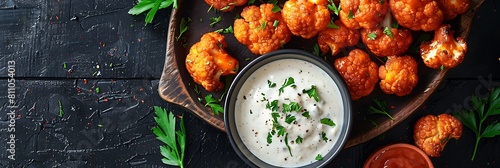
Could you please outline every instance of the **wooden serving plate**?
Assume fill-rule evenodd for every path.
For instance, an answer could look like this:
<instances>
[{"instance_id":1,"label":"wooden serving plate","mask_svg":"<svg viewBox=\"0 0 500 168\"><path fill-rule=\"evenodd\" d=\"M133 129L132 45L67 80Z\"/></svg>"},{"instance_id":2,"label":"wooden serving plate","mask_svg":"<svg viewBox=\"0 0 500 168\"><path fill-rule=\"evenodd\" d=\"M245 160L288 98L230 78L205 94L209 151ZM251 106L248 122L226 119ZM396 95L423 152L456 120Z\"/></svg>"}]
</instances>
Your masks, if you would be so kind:
<instances>
[{"instance_id":1,"label":"wooden serving plate","mask_svg":"<svg viewBox=\"0 0 500 168\"><path fill-rule=\"evenodd\" d=\"M223 114L215 115L209 108L204 106L204 96L211 93L217 99L223 95L223 91L208 93L200 86L196 86L200 91L195 91L195 83L187 72L185 65L185 59L190 47L200 39L203 34L233 25L234 19L242 11L243 7L236 7L233 11L226 13L213 10L207 11L210 7L204 1L186 0L179 0L177 9L173 9L170 21L164 69L159 84L159 95L168 102L179 105L218 129L225 131ZM383 133L405 119L420 107L436 89L443 79L448 70L436 70L426 67L418 53L410 54L417 60L419 81L411 94L403 97L384 94L377 85L371 95L353 102L353 125L349 140L346 144L346 148L365 142ZM485 0L472 0L469 11L453 20L445 23L450 23L456 35L467 39L476 12ZM246 66L250 61L257 57L235 39L233 34L224 34L228 45L226 51L240 61L240 68ZM386 102L390 106L389 113L394 117L394 121L383 115L369 114L367 108L376 105L371 101L375 98ZM290 48L301 49L312 52L317 39L304 40L299 37L295 37L283 48ZM177 41L180 31L180 23L183 18L189 21L189 28ZM210 17L216 17L222 15L222 21L210 27ZM426 34L432 38L432 32L414 32L414 41L421 35ZM333 65L333 60L341 56L332 57L328 54L325 58ZM350 48L339 55L346 55ZM363 45L356 46L363 49ZM279 4L285 4L281 0Z\"/></svg>"}]
</instances>

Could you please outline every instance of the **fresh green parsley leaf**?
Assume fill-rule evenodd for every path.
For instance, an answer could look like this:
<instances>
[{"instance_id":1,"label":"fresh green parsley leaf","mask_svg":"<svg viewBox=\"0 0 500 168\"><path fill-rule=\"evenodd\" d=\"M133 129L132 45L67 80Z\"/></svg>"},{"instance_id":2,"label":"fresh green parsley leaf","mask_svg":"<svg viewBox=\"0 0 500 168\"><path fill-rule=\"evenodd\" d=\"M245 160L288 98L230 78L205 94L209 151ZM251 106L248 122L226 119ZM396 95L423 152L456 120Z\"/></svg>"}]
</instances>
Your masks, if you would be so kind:
<instances>
[{"instance_id":1,"label":"fresh green parsley leaf","mask_svg":"<svg viewBox=\"0 0 500 168\"><path fill-rule=\"evenodd\" d=\"M279 137L280 136L284 136L285 134L285 128L283 126L279 125L275 128L278 130L277 136Z\"/></svg>"},{"instance_id":2,"label":"fresh green parsley leaf","mask_svg":"<svg viewBox=\"0 0 500 168\"><path fill-rule=\"evenodd\" d=\"M274 20L273 27L277 27L279 24L279 20Z\"/></svg>"},{"instance_id":3,"label":"fresh green parsley leaf","mask_svg":"<svg viewBox=\"0 0 500 168\"><path fill-rule=\"evenodd\" d=\"M320 123L331 126L331 127L335 127L337 125L329 118L322 118L320 121Z\"/></svg>"},{"instance_id":4,"label":"fresh green parsley leaf","mask_svg":"<svg viewBox=\"0 0 500 168\"><path fill-rule=\"evenodd\" d=\"M58 103L59 107L59 116L62 117L63 117L64 113L61 101L59 99Z\"/></svg>"},{"instance_id":5,"label":"fresh green parsley leaf","mask_svg":"<svg viewBox=\"0 0 500 168\"><path fill-rule=\"evenodd\" d=\"M231 24L229 27L221 29L219 29L213 32L225 34L234 33L234 30Z\"/></svg>"},{"instance_id":6,"label":"fresh green parsley leaf","mask_svg":"<svg viewBox=\"0 0 500 168\"><path fill-rule=\"evenodd\" d=\"M273 119L273 128L277 128L279 125L277 118L280 117L279 113L275 112L272 112L271 115Z\"/></svg>"},{"instance_id":7,"label":"fresh green parsley leaf","mask_svg":"<svg viewBox=\"0 0 500 168\"><path fill-rule=\"evenodd\" d=\"M267 25L267 21L264 21L261 26L261 28L260 26L261 30L264 30L265 29Z\"/></svg>"},{"instance_id":8,"label":"fresh green parsley leaf","mask_svg":"<svg viewBox=\"0 0 500 168\"><path fill-rule=\"evenodd\" d=\"M377 106L377 108L373 106L369 106L368 110L370 114L381 114L385 115L391 119L391 120L395 120L394 119L388 112L388 108L387 105L385 101L380 101L377 99L373 99L373 101Z\"/></svg>"},{"instance_id":9,"label":"fresh green parsley leaf","mask_svg":"<svg viewBox=\"0 0 500 168\"><path fill-rule=\"evenodd\" d=\"M276 83L272 82L269 80L267 81L269 88L273 88L276 87Z\"/></svg>"},{"instance_id":10,"label":"fresh green parsley leaf","mask_svg":"<svg viewBox=\"0 0 500 168\"><path fill-rule=\"evenodd\" d=\"M296 119L296 117L291 115L286 115L285 120L285 122L289 124L293 123Z\"/></svg>"},{"instance_id":11,"label":"fresh green parsley leaf","mask_svg":"<svg viewBox=\"0 0 500 168\"><path fill-rule=\"evenodd\" d=\"M100 89L101 88L97 87L96 86L95 91L97 94L100 93Z\"/></svg>"},{"instance_id":12,"label":"fresh green parsley leaf","mask_svg":"<svg viewBox=\"0 0 500 168\"><path fill-rule=\"evenodd\" d=\"M211 21L210 26L211 27L212 27L216 24L220 22L222 20L222 16L217 16L219 17L210 17L209 20Z\"/></svg>"},{"instance_id":13,"label":"fresh green parsley leaf","mask_svg":"<svg viewBox=\"0 0 500 168\"><path fill-rule=\"evenodd\" d=\"M289 112L296 111L296 112L300 111L302 107L301 107L299 103L295 102L291 102L288 104L284 103L282 104L283 108L283 111L284 113Z\"/></svg>"},{"instance_id":14,"label":"fresh green parsley leaf","mask_svg":"<svg viewBox=\"0 0 500 168\"><path fill-rule=\"evenodd\" d=\"M284 88L288 87L289 86L293 88L297 87L296 86L294 80L294 78L292 77L288 77L290 78L285 79L284 83L279 89L279 95L284 92Z\"/></svg>"},{"instance_id":15,"label":"fresh green parsley leaf","mask_svg":"<svg viewBox=\"0 0 500 168\"><path fill-rule=\"evenodd\" d=\"M340 5L337 9L337 7L333 1L334 0L328 0L329 4L327 6L328 9L334 12L334 14L338 16L339 15L340 7Z\"/></svg>"},{"instance_id":16,"label":"fresh green parsley leaf","mask_svg":"<svg viewBox=\"0 0 500 168\"><path fill-rule=\"evenodd\" d=\"M354 18L354 14L352 10L350 10L348 14L348 19L353 19Z\"/></svg>"},{"instance_id":17,"label":"fresh green parsley leaf","mask_svg":"<svg viewBox=\"0 0 500 168\"><path fill-rule=\"evenodd\" d=\"M330 21L327 27L330 28L339 29L341 28L332 21Z\"/></svg>"},{"instance_id":18,"label":"fresh green parsley leaf","mask_svg":"<svg viewBox=\"0 0 500 168\"><path fill-rule=\"evenodd\" d=\"M272 112L276 112L278 109L278 100L274 100L270 102L267 102L266 104L266 108L271 110Z\"/></svg>"},{"instance_id":19,"label":"fresh green parsley leaf","mask_svg":"<svg viewBox=\"0 0 500 168\"><path fill-rule=\"evenodd\" d=\"M489 121L488 118L490 116L500 115L500 87L492 90L487 98L481 98L475 95L471 96L470 103L474 110L463 110L460 112L455 112L453 115L459 120L467 127L471 129L475 134L476 138L475 145L473 153L471 160L474 160L477 152L479 141L480 143L481 138L491 138L500 135L500 123L496 120L489 123L489 124L485 121ZM481 128L487 124L488 124L483 131Z\"/></svg>"},{"instance_id":20,"label":"fresh green parsley leaf","mask_svg":"<svg viewBox=\"0 0 500 168\"><path fill-rule=\"evenodd\" d=\"M328 137L326 137L326 133L322 132L321 133L321 137L323 141L327 142L328 141Z\"/></svg>"},{"instance_id":21,"label":"fresh green parsley leaf","mask_svg":"<svg viewBox=\"0 0 500 168\"><path fill-rule=\"evenodd\" d=\"M314 158L319 161L323 160L323 158L321 154L319 154Z\"/></svg>"},{"instance_id":22,"label":"fresh green parsley leaf","mask_svg":"<svg viewBox=\"0 0 500 168\"><path fill-rule=\"evenodd\" d=\"M208 94L205 98L206 103L205 105L206 107L210 107L216 116L217 115L220 113L224 113L224 109L223 108L219 103L220 102L211 95L213 94Z\"/></svg>"},{"instance_id":23,"label":"fresh green parsley leaf","mask_svg":"<svg viewBox=\"0 0 500 168\"><path fill-rule=\"evenodd\" d=\"M384 34L388 35L391 39L393 39L393 35L389 27L385 27L383 31L384 33Z\"/></svg>"},{"instance_id":24,"label":"fresh green parsley leaf","mask_svg":"<svg viewBox=\"0 0 500 168\"><path fill-rule=\"evenodd\" d=\"M284 139L285 143L286 147L287 147L290 154L290 156L292 156L293 157L291 149L288 142L288 134L287 132Z\"/></svg>"},{"instance_id":25,"label":"fresh green parsley leaf","mask_svg":"<svg viewBox=\"0 0 500 168\"><path fill-rule=\"evenodd\" d=\"M167 8L168 7L173 6L173 8L177 8L177 0L141 0L127 12L132 15L137 15L149 10L145 19L145 24L151 23L154 17L154 16L159 9Z\"/></svg>"},{"instance_id":26,"label":"fresh green parsley leaf","mask_svg":"<svg viewBox=\"0 0 500 168\"><path fill-rule=\"evenodd\" d=\"M440 70L444 70L445 69L444 65L441 65L440 68Z\"/></svg>"},{"instance_id":27,"label":"fresh green parsley leaf","mask_svg":"<svg viewBox=\"0 0 500 168\"><path fill-rule=\"evenodd\" d=\"M310 117L310 116L309 112L305 111L307 112L302 113L302 116L306 117L308 120Z\"/></svg>"},{"instance_id":28,"label":"fresh green parsley leaf","mask_svg":"<svg viewBox=\"0 0 500 168\"><path fill-rule=\"evenodd\" d=\"M267 139L267 143L270 144L272 143L272 136L271 132L268 132Z\"/></svg>"},{"instance_id":29,"label":"fresh green parsley leaf","mask_svg":"<svg viewBox=\"0 0 500 168\"><path fill-rule=\"evenodd\" d=\"M166 145L160 146L160 152L164 158L162 160L163 163L168 165L184 167L183 160L184 160L185 142L186 134L184 124L184 120L182 116L179 124L180 131L176 131L176 121L173 113L166 112L166 110L158 106L154 106L156 117L155 115L154 119L158 125L151 129L157 138Z\"/></svg>"},{"instance_id":30,"label":"fresh green parsley leaf","mask_svg":"<svg viewBox=\"0 0 500 168\"><path fill-rule=\"evenodd\" d=\"M319 102L319 98L317 93L315 85L313 85L312 84L311 89L306 90L304 89L303 88L302 93L307 93L307 95L311 98L315 98L313 99L317 102Z\"/></svg>"},{"instance_id":31,"label":"fresh green parsley leaf","mask_svg":"<svg viewBox=\"0 0 500 168\"><path fill-rule=\"evenodd\" d=\"M67 64L65 63L63 63L63 69L66 69L67 68Z\"/></svg>"},{"instance_id":32,"label":"fresh green parsley leaf","mask_svg":"<svg viewBox=\"0 0 500 168\"><path fill-rule=\"evenodd\" d=\"M176 37L177 42L183 34L184 33L188 30L189 27L187 25L191 20L189 17L187 20L184 18L182 18L180 22L180 31L179 36Z\"/></svg>"},{"instance_id":33,"label":"fresh green parsley leaf","mask_svg":"<svg viewBox=\"0 0 500 168\"><path fill-rule=\"evenodd\" d=\"M374 33L376 32L371 32L373 33L370 33L367 35L369 39L374 40L376 40L374 39L378 36Z\"/></svg>"},{"instance_id":34,"label":"fresh green parsley leaf","mask_svg":"<svg viewBox=\"0 0 500 168\"><path fill-rule=\"evenodd\" d=\"M299 144L302 143L303 139L301 136L298 136L295 141L298 145Z\"/></svg>"},{"instance_id":35,"label":"fresh green parsley leaf","mask_svg":"<svg viewBox=\"0 0 500 168\"><path fill-rule=\"evenodd\" d=\"M324 56L325 54L320 50L318 42L317 44L316 42L313 46L313 53L312 51L313 55L320 56Z\"/></svg>"},{"instance_id":36,"label":"fresh green parsley leaf","mask_svg":"<svg viewBox=\"0 0 500 168\"><path fill-rule=\"evenodd\" d=\"M272 9L272 12L275 13L282 11L281 10L281 8L276 4L275 3Z\"/></svg>"}]
</instances>

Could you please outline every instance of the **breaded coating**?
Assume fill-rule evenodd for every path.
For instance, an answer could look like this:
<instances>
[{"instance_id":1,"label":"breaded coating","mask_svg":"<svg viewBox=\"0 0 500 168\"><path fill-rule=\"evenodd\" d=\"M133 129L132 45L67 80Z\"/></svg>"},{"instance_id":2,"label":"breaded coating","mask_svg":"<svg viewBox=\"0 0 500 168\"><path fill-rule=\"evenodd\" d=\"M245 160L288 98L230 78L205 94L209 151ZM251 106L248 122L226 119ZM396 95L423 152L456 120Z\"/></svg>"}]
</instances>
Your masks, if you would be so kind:
<instances>
[{"instance_id":1,"label":"breaded coating","mask_svg":"<svg viewBox=\"0 0 500 168\"><path fill-rule=\"evenodd\" d=\"M393 20L391 12L387 12L387 13L380 25L376 28L368 29L363 28L361 31L361 36L363 43L367 46L369 51L376 55L381 57L388 56L399 55L403 55L408 49L412 42L412 32L405 28L399 28L399 26L393 27Z\"/></svg>"},{"instance_id":2,"label":"breaded coating","mask_svg":"<svg viewBox=\"0 0 500 168\"><path fill-rule=\"evenodd\" d=\"M443 12L440 9L436 1L432 0L389 0L390 8L395 18L400 25L415 31L423 30L424 31L432 31L436 29L442 23L444 16Z\"/></svg>"},{"instance_id":3,"label":"breaded coating","mask_svg":"<svg viewBox=\"0 0 500 168\"><path fill-rule=\"evenodd\" d=\"M387 94L394 94L398 96L403 96L407 95L411 93L413 88L417 85L418 80L417 69L417 63L413 57L407 55L405 56L389 56L387 61L384 65L380 66L379 70L380 86L381 90Z\"/></svg>"},{"instance_id":4,"label":"breaded coating","mask_svg":"<svg viewBox=\"0 0 500 168\"><path fill-rule=\"evenodd\" d=\"M219 78L224 75L237 74L239 62L231 56L224 50L227 46L223 35L214 32L210 32L203 35L200 41L194 44L190 49L189 53L186 58L185 64L188 71L191 76L196 83L202 85L208 92L220 90L224 87L224 83L220 82Z\"/></svg>"},{"instance_id":5,"label":"breaded coating","mask_svg":"<svg viewBox=\"0 0 500 168\"><path fill-rule=\"evenodd\" d=\"M444 15L444 20L451 20L453 19L460 14L465 13L469 8L471 2L469 1L471 0L436 0L440 9L443 11Z\"/></svg>"},{"instance_id":6,"label":"breaded coating","mask_svg":"<svg viewBox=\"0 0 500 168\"><path fill-rule=\"evenodd\" d=\"M382 21L389 9L389 4L387 0L340 0L340 7L341 9L339 13L340 19L348 28L354 29L365 28L369 29L374 28Z\"/></svg>"},{"instance_id":7,"label":"breaded coating","mask_svg":"<svg viewBox=\"0 0 500 168\"><path fill-rule=\"evenodd\" d=\"M257 55L262 55L278 49L290 41L292 35L290 31L284 22L282 16L280 12L273 12L272 10L274 6L273 4L263 4L259 7L255 6L248 6L244 8L241 14L241 18L235 20L234 25L234 35L239 42L247 46L251 52Z\"/></svg>"},{"instance_id":8,"label":"breaded coating","mask_svg":"<svg viewBox=\"0 0 500 168\"><path fill-rule=\"evenodd\" d=\"M320 31L326 29L330 21L330 13L326 6L329 2L326 0L290 0L286 1L282 10L282 15L285 22L294 36L300 36L305 39L309 39L313 37Z\"/></svg>"},{"instance_id":9,"label":"breaded coating","mask_svg":"<svg viewBox=\"0 0 500 168\"><path fill-rule=\"evenodd\" d=\"M334 24L338 26L338 28L328 28L319 32L318 37L318 43L320 50L324 53L328 53L331 49L331 52L332 56L336 55L340 52L342 48L349 46L354 46L359 42L360 36L359 31L357 30L347 28L340 20L336 20Z\"/></svg>"},{"instance_id":10,"label":"breaded coating","mask_svg":"<svg viewBox=\"0 0 500 168\"><path fill-rule=\"evenodd\" d=\"M455 40L449 24L445 24L436 29L435 31L433 40L430 42L422 42L420 46L420 53L423 60L426 65L431 68L436 69L440 68L442 66L445 68L453 68L462 62L467 51L467 44L464 38L458 37Z\"/></svg>"},{"instance_id":11,"label":"breaded coating","mask_svg":"<svg viewBox=\"0 0 500 168\"><path fill-rule=\"evenodd\" d=\"M339 72L346 83L351 96L351 100L357 100L364 96L369 95L373 90L375 86L379 79L378 74L378 67L375 62L371 61L369 55L363 51L359 49L353 49L347 57L340 58L335 60L334 66L338 72Z\"/></svg>"},{"instance_id":12,"label":"breaded coating","mask_svg":"<svg viewBox=\"0 0 500 168\"><path fill-rule=\"evenodd\" d=\"M232 11L236 6L241 6L245 5L248 1L249 0L205 0L206 3L213 8L226 12Z\"/></svg>"},{"instance_id":13,"label":"breaded coating","mask_svg":"<svg viewBox=\"0 0 500 168\"><path fill-rule=\"evenodd\" d=\"M432 157L439 157L449 139L454 138L458 140L461 136L463 127L461 122L453 116L445 113L436 116L432 115L427 115L421 118L415 123L414 128L414 134L413 134L416 145L424 151L428 155Z\"/></svg>"}]
</instances>

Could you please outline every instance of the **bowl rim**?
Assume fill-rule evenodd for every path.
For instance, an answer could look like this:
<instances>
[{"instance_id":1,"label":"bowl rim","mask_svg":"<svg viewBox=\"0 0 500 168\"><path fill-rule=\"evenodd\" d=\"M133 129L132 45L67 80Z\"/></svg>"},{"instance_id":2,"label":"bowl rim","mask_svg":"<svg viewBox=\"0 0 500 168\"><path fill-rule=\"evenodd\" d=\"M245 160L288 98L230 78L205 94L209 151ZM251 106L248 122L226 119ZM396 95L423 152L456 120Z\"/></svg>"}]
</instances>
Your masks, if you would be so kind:
<instances>
[{"instance_id":1,"label":"bowl rim","mask_svg":"<svg viewBox=\"0 0 500 168\"><path fill-rule=\"evenodd\" d=\"M369 168L371 161L375 159L377 157L384 151L394 148L402 147L403 148L407 148L417 152L418 153L422 156L429 167L430 168L434 168L432 162L428 156L425 152L416 146L411 144L405 143L397 143L393 144L390 144L382 147L376 150L371 154L369 156L365 161L363 165L363 168Z\"/></svg>"},{"instance_id":2,"label":"bowl rim","mask_svg":"<svg viewBox=\"0 0 500 168\"><path fill-rule=\"evenodd\" d=\"M296 59L305 61L315 65L324 70L332 79L336 83L339 90L344 108L344 123L341 129L339 138L327 155L323 156L323 160L314 162L302 167L322 167L329 163L344 147L350 135L352 120L352 103L348 89L343 79L337 71L333 69L333 66L328 64L326 61L317 56L305 51L296 49L281 49L263 55L258 57L249 63L249 64L239 71L230 86L225 99L224 110L225 108L224 117L224 122L227 135L231 145L239 157L248 165L252 167L276 167L261 160L251 153L241 141L240 137L237 132L234 119L231 120L234 116L234 104L235 99L242 84L250 75L262 66L272 62L284 59Z\"/></svg>"}]
</instances>

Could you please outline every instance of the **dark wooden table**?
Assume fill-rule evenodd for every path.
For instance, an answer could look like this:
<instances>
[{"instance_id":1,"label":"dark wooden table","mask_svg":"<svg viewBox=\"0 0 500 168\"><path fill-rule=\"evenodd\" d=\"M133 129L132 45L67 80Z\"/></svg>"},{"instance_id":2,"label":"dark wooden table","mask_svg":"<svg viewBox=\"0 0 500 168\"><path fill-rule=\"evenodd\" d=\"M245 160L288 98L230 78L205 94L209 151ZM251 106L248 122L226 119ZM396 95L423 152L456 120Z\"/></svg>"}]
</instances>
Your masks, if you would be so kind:
<instances>
[{"instance_id":1,"label":"dark wooden table","mask_svg":"<svg viewBox=\"0 0 500 168\"><path fill-rule=\"evenodd\" d=\"M155 124L152 106L161 106L177 114L184 114L187 132L187 148L185 162L188 167L247 167L229 144L226 134L210 126L181 108L163 101L158 95L157 89L164 63L168 22L171 9L160 10L153 24L144 25L144 15L132 16L126 13L135 4L135 0L105 0L101 1L85 0L72 1L64 0L1 0L0 5L0 79L0 101L1 105L0 124L0 167L169 167L161 163L159 149L160 143L150 131ZM408 118L385 133L365 143L343 150L328 167L361 167L366 158L379 147L394 143L413 143L413 125L417 119L427 114L449 113L459 108L470 108L467 102L472 94L484 95L489 87L500 87L500 14L497 10L497 0L487 0L477 13L468 41L469 51L463 63L455 69L450 70L440 87L423 106ZM470 161L474 144L474 133L465 127L462 137L458 140L450 140L440 157L431 159L436 167L500 167L500 137L484 139L480 142L476 160Z\"/></svg>"}]
</instances>

